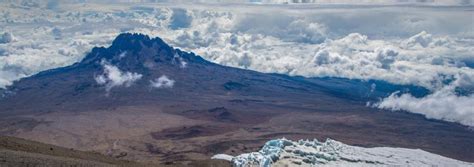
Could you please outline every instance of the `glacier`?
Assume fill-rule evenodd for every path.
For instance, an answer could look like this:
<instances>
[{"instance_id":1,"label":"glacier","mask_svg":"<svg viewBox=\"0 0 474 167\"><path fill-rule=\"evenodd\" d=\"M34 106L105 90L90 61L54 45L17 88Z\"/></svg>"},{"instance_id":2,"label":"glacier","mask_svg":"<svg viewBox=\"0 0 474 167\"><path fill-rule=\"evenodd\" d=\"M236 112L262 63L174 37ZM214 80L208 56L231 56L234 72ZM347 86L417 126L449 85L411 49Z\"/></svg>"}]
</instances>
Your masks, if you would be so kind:
<instances>
[{"instance_id":1,"label":"glacier","mask_svg":"<svg viewBox=\"0 0 474 167\"><path fill-rule=\"evenodd\" d=\"M414 149L387 147L381 147L367 148L348 145L338 141L327 138L325 142L321 142L316 139L312 140L304 140L294 141L283 138L268 141L258 152L245 153L237 156L233 156L225 154L218 154L213 156L212 159L218 159L231 161L235 167L260 167L283 166L302 166L306 167L315 166L474 166L474 164L445 157L418 149Z\"/></svg>"}]
</instances>

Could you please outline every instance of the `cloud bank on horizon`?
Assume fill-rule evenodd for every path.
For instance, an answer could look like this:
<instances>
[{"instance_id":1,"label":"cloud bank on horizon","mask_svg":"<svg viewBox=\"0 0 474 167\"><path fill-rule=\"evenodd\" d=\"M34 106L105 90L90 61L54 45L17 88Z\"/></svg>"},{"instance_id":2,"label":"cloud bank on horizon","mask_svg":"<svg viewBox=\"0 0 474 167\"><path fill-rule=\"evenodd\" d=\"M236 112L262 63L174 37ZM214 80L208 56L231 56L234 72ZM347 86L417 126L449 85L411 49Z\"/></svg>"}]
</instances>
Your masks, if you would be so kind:
<instances>
[{"instance_id":1,"label":"cloud bank on horizon","mask_svg":"<svg viewBox=\"0 0 474 167\"><path fill-rule=\"evenodd\" d=\"M402 110L423 114L429 118L440 119L474 126L474 106L472 94L474 90L474 10L471 0L431 1L396 1L344 1L299 0L293 1L279 0L207 2L195 4L164 1L140 1L160 3L123 3L96 4L86 0L69 1L69 3L54 3L55 1L16 1L4 1L0 6L0 33L4 34L0 46L0 88L10 85L14 81L47 69L68 65L78 61L94 46L108 46L115 36L122 32L138 32L160 37L174 46L197 53L206 59L220 64L253 70L311 77L332 76L359 79L372 79L383 80L397 84L409 84L422 86L431 90L432 94L422 98L416 98L409 95L394 94L373 106L387 109ZM132 2L127 0L120 2Z\"/></svg>"},{"instance_id":2,"label":"cloud bank on horizon","mask_svg":"<svg viewBox=\"0 0 474 167\"><path fill-rule=\"evenodd\" d=\"M356 1L352 0L68 0L60 2L53 0L4 0L8 2L22 3L23 5L34 6L43 6L49 9L57 9L61 3L206 3L210 4L214 3L221 4L227 3L236 4L327 4L350 5L420 5L443 6L464 6L473 4L473 0L360 0Z\"/></svg>"}]
</instances>

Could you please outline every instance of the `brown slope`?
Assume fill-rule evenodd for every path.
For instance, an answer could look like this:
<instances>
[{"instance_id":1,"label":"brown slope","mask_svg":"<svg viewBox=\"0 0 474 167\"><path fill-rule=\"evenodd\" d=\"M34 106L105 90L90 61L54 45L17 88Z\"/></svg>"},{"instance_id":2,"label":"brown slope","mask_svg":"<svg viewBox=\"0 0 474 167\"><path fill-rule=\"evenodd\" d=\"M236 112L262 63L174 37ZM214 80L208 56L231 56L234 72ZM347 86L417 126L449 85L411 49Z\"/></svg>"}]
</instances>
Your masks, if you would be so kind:
<instances>
[{"instance_id":1,"label":"brown slope","mask_svg":"<svg viewBox=\"0 0 474 167\"><path fill-rule=\"evenodd\" d=\"M4 165L9 166L81 166L145 166L145 165L130 161L126 161L102 155L98 153L81 151L41 143L13 137L4 136L0 136L0 166Z\"/></svg>"}]
</instances>

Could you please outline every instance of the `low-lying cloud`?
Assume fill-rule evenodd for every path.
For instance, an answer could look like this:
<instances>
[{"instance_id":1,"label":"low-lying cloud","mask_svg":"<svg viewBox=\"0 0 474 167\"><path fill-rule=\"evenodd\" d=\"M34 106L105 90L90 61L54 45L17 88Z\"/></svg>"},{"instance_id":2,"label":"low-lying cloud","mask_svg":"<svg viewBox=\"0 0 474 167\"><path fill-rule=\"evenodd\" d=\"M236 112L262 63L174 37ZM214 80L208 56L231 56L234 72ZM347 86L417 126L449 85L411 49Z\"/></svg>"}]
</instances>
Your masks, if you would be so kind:
<instances>
[{"instance_id":1,"label":"low-lying cloud","mask_svg":"<svg viewBox=\"0 0 474 167\"><path fill-rule=\"evenodd\" d=\"M443 120L453 122L457 122L469 126L474 126L474 96L473 94L466 96L460 96L456 94L453 87L448 86L431 94L421 98L416 98L409 94L401 94L401 95L397 92L384 99L380 102L375 104L376 107L383 109L395 110L396 111L402 110L420 114L424 115L426 118Z\"/></svg>"},{"instance_id":2,"label":"low-lying cloud","mask_svg":"<svg viewBox=\"0 0 474 167\"><path fill-rule=\"evenodd\" d=\"M453 81L439 89L435 90L433 93L421 98L417 98L409 94L400 94L399 92L395 92L389 96L372 105L382 109L396 110L394 111L402 110L420 114L422 114L426 117L432 119L436 119L460 123L469 126L474 126L474 93L472 92L474 89L474 73L469 73L471 74L456 75Z\"/></svg>"},{"instance_id":3,"label":"low-lying cloud","mask_svg":"<svg viewBox=\"0 0 474 167\"><path fill-rule=\"evenodd\" d=\"M169 78L165 75L164 75L160 76L160 77L150 81L150 86L153 88L172 88L174 86L175 82L175 81Z\"/></svg>"},{"instance_id":4,"label":"low-lying cloud","mask_svg":"<svg viewBox=\"0 0 474 167\"><path fill-rule=\"evenodd\" d=\"M113 87L123 86L126 87L129 87L135 82L142 78L142 74L124 71L122 71L117 67L110 64L104 61L102 61L103 70L103 74L96 76L95 77L96 82L100 85L105 85L105 88L108 94Z\"/></svg>"}]
</instances>

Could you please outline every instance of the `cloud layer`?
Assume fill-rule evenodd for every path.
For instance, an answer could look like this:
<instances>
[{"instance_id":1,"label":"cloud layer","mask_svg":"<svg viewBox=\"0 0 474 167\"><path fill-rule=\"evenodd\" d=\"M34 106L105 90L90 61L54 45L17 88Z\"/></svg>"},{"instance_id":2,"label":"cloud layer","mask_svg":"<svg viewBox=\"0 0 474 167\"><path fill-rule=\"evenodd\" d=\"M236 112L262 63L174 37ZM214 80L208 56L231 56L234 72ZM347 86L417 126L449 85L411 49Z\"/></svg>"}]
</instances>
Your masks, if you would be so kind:
<instances>
[{"instance_id":1,"label":"cloud layer","mask_svg":"<svg viewBox=\"0 0 474 167\"><path fill-rule=\"evenodd\" d=\"M474 97L472 94L468 96L459 96L457 95L447 88L443 89L435 92L434 93L421 98L415 98L409 94L405 94L399 95L395 93L386 98L379 103L375 104L375 106L383 109L398 110L403 110L425 115L427 118L434 119L438 119L453 122L458 122L462 124L470 126L474 126L474 113L473 111Z\"/></svg>"},{"instance_id":2,"label":"cloud layer","mask_svg":"<svg viewBox=\"0 0 474 167\"><path fill-rule=\"evenodd\" d=\"M470 126L474 126L474 94L462 95L455 89L462 88L470 89L474 88L472 77L458 76L456 80L448 85L445 86L438 90L436 90L431 94L421 98L416 98L409 94L399 94L399 92L394 93L388 97L377 103L372 105L379 108L394 110L402 110L425 115L427 118L434 119L438 119L453 122L458 122L464 125Z\"/></svg>"}]
</instances>

